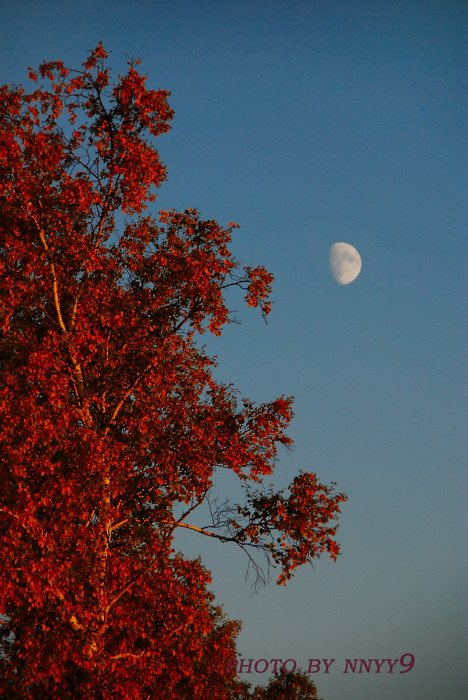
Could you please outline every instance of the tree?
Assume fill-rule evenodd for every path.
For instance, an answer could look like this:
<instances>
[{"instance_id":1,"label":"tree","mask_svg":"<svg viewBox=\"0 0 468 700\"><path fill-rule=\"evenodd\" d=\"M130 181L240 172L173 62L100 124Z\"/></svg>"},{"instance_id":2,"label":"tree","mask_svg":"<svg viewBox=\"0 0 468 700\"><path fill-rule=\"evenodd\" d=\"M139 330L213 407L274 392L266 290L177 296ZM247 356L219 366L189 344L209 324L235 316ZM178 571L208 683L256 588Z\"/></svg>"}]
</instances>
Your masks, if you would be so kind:
<instances>
[{"instance_id":1,"label":"tree","mask_svg":"<svg viewBox=\"0 0 468 700\"><path fill-rule=\"evenodd\" d=\"M336 519L345 496L318 482L314 473L300 473L284 493L263 484L274 468L278 447L291 444L285 430L292 415L292 398L283 397L258 406L212 378L214 362L196 343L203 332L218 334L231 319L225 297L227 288L243 290L247 303L268 315L272 276L262 267L240 267L228 249L234 223L224 228L193 210L160 212L158 221L144 212L166 174L151 139L167 131L173 115L164 90L148 90L134 60L113 85L102 44L97 46L79 70L68 70L61 61L44 63L29 75L38 86L30 93L16 86L0 88L0 325L0 534L3 550L0 591L1 636L0 686L11 698L167 698L207 698L207 686L220 699L232 693L237 680L225 678L239 624L225 619L208 591L209 575L199 561L186 560L172 545L178 527L243 548L261 577L255 552L266 554L267 562L280 567L278 581L284 584L298 565L309 562L325 551L337 558ZM224 469L240 480L246 501L216 506L213 495L217 473ZM211 514L210 526L196 525L195 514L208 504Z\"/></svg>"},{"instance_id":2,"label":"tree","mask_svg":"<svg viewBox=\"0 0 468 700\"><path fill-rule=\"evenodd\" d=\"M314 682L304 673L300 671L289 672L282 669L275 673L274 677L270 679L267 687L257 686L251 695L245 697L250 697L254 700L319 700Z\"/></svg>"}]
</instances>

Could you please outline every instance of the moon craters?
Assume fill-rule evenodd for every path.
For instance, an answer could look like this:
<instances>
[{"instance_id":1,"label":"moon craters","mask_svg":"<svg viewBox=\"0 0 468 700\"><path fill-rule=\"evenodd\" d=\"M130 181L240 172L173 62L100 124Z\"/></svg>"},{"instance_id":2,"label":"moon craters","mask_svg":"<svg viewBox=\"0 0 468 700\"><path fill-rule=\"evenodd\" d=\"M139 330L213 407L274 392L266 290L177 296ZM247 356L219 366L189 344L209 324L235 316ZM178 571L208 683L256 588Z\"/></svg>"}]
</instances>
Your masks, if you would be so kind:
<instances>
[{"instance_id":1,"label":"moon craters","mask_svg":"<svg viewBox=\"0 0 468 700\"><path fill-rule=\"evenodd\" d=\"M354 281L360 273L362 264L360 255L356 249L350 244L342 242L336 242L331 246L329 255L331 271L334 278L340 285L346 285Z\"/></svg>"}]
</instances>

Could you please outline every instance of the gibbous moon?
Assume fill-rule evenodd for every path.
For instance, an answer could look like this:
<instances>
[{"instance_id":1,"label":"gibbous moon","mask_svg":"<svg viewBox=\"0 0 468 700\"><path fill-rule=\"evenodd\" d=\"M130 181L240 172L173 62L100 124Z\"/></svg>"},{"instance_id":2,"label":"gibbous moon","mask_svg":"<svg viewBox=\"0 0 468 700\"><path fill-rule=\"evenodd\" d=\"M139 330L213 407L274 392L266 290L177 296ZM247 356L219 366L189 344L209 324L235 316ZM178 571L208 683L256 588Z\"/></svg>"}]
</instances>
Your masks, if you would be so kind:
<instances>
[{"instance_id":1,"label":"gibbous moon","mask_svg":"<svg viewBox=\"0 0 468 700\"><path fill-rule=\"evenodd\" d=\"M337 242L332 245L329 252L331 270L334 278L339 284L346 285L354 281L359 274L362 266L361 258L357 250L349 244L342 242Z\"/></svg>"}]
</instances>

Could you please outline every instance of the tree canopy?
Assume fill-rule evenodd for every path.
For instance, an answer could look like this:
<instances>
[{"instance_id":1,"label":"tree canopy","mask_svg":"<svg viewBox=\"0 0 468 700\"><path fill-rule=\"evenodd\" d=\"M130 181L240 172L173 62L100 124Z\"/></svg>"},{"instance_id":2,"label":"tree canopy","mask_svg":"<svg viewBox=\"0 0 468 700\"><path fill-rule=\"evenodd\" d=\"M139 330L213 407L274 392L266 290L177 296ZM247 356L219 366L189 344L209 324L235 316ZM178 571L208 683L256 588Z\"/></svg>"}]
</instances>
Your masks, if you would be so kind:
<instances>
[{"instance_id":1,"label":"tree canopy","mask_svg":"<svg viewBox=\"0 0 468 700\"><path fill-rule=\"evenodd\" d=\"M292 672L281 669L274 674L266 687L257 686L250 696L254 700L321 700L318 696L315 684L305 673L299 670Z\"/></svg>"},{"instance_id":2,"label":"tree canopy","mask_svg":"<svg viewBox=\"0 0 468 700\"><path fill-rule=\"evenodd\" d=\"M327 553L335 560L340 548L335 540L338 513L345 496L320 483L314 473L301 472L283 492L266 483L274 469L279 447L292 443L285 432L293 414L291 396L258 405L213 378L214 361L197 342L202 333L218 334L231 319L226 300L227 288L240 289L248 305L269 314L272 276L264 267L241 266L228 249L235 226L202 219L197 209L162 211L155 217L146 212L166 174L153 140L170 129L169 92L149 89L136 61L113 83L105 49L99 44L77 71L59 61L44 63L29 75L36 85L30 93L18 86L0 87L0 536L3 553L0 588L1 641L0 688L10 698L231 698L240 686L224 672L234 654L239 623L227 620L208 589L210 577L203 564L174 550L174 535L181 528L243 548L261 576L257 553L278 569L278 583L286 583L296 567ZM244 489L244 501L215 507L216 476L222 469L233 475ZM211 523L203 528L195 524L194 515L205 504L210 505Z\"/></svg>"}]
</instances>

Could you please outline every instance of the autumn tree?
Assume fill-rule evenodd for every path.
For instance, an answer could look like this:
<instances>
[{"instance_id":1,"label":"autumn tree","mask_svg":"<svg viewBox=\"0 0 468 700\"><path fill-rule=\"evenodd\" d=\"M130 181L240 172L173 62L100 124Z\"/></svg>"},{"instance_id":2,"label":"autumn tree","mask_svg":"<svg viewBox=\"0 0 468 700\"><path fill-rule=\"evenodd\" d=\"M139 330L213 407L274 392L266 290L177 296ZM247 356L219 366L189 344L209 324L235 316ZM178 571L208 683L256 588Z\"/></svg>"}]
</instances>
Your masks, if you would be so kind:
<instances>
[{"instance_id":1,"label":"autumn tree","mask_svg":"<svg viewBox=\"0 0 468 700\"><path fill-rule=\"evenodd\" d=\"M245 699L250 698L253 700L322 700L318 697L315 683L305 673L299 670L292 672L281 669L274 674L266 687L257 686L251 694L244 695Z\"/></svg>"},{"instance_id":2,"label":"autumn tree","mask_svg":"<svg viewBox=\"0 0 468 700\"><path fill-rule=\"evenodd\" d=\"M203 220L195 209L163 211L155 219L144 211L166 176L153 139L168 131L173 114L165 91L149 89L134 60L114 83L100 44L77 71L56 60L29 73L36 86L28 93L18 86L0 87L0 424L0 536L3 550L0 587L1 644L0 689L8 698L229 698L237 683L225 674L227 660L233 657L238 624L225 619L208 589L210 576L201 563L174 551L174 535L181 528L242 548L257 566L256 552L279 569L278 583L285 583L296 567L325 553L337 558L336 519L344 497L309 473L300 473L285 492L267 485L280 447L291 443L285 432L292 415L292 399L285 396L259 406L213 378L214 362L197 343L203 332L218 334L231 319L225 291L242 290L248 304L268 315L272 276L262 267L241 267L228 250L234 223L224 227L212 220ZM214 505L216 478L222 469L238 479L245 493L244 502ZM193 517L208 503L212 521L202 528Z\"/></svg>"}]
</instances>

